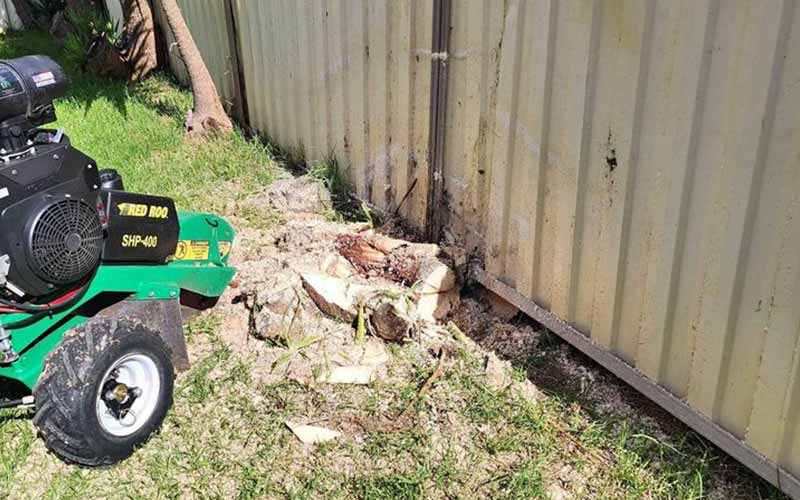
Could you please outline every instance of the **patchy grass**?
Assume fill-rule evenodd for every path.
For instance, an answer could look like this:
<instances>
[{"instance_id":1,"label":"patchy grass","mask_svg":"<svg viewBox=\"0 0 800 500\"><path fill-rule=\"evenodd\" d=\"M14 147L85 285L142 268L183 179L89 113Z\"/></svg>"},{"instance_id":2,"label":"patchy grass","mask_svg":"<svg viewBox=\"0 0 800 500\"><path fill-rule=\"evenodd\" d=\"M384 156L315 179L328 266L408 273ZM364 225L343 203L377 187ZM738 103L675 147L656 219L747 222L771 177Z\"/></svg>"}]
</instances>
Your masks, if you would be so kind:
<instances>
[{"instance_id":1,"label":"patchy grass","mask_svg":"<svg viewBox=\"0 0 800 500\"><path fill-rule=\"evenodd\" d=\"M359 200L352 195L353 189L347 180L346 175L336 159L331 156L325 160L314 163L307 167L307 175L323 183L331 193L332 209L325 215L328 220L336 222L366 222L370 228L380 226L383 222L382 214L368 206L365 202Z\"/></svg>"},{"instance_id":2,"label":"patchy grass","mask_svg":"<svg viewBox=\"0 0 800 500\"><path fill-rule=\"evenodd\" d=\"M253 360L234 351L224 338L226 318L213 313L199 316L185 328L194 367L178 378L174 405L161 432L124 464L108 469L85 469L66 465L47 452L25 411L0 411L0 492L11 498L74 499L90 498L163 499L192 498L361 499L494 498L513 499L624 498L705 499L710 482L718 481L721 454L691 433L665 442L607 416L598 416L580 395L561 387L533 400L511 388L497 390L488 385L484 370L485 352L466 338L456 339L443 377L421 398L418 389L436 368L428 347L417 343L390 346L389 378L363 387L307 387L292 383L263 384L253 377ZM60 122L77 146L105 166L119 168L129 189L174 196L181 208L225 212L228 204L247 197L281 174L270 148L237 134L198 145L186 139L181 127L192 97L163 74L133 88L75 75L73 92L56 104ZM530 378L548 388L549 355L555 356L564 345L541 332L541 352L518 364L512 376L518 383ZM283 424L288 419L303 419L342 430L344 438L318 447L302 446ZM60 57L46 35L31 33L0 36L0 58L38 52ZM327 183L336 196L348 196L341 172L333 161L312 167L312 174ZM744 499L757 490L765 498L782 498L778 493L749 478L750 486L734 483L717 498ZM256 212L236 213L250 227L260 231L280 220L265 220ZM390 422L411 403L410 422Z\"/></svg>"}]
</instances>

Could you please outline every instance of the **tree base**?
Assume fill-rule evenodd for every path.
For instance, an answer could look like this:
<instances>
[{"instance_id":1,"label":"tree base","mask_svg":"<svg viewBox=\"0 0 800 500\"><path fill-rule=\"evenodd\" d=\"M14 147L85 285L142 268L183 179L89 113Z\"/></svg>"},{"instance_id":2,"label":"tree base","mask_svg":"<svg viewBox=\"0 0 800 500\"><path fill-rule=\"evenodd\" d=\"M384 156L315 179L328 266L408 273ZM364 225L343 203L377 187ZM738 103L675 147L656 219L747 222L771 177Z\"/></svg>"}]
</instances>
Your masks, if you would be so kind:
<instances>
[{"instance_id":1,"label":"tree base","mask_svg":"<svg viewBox=\"0 0 800 500\"><path fill-rule=\"evenodd\" d=\"M188 111L185 123L186 132L191 136L198 138L203 138L213 134L226 134L233 131L233 126L229 117L223 113L222 116L205 113L199 114L191 110Z\"/></svg>"},{"instance_id":2,"label":"tree base","mask_svg":"<svg viewBox=\"0 0 800 500\"><path fill-rule=\"evenodd\" d=\"M90 53L86 66L91 73L99 77L126 80L130 79L131 73L131 69L125 57L113 46L104 38L98 38Z\"/></svg>"}]
</instances>

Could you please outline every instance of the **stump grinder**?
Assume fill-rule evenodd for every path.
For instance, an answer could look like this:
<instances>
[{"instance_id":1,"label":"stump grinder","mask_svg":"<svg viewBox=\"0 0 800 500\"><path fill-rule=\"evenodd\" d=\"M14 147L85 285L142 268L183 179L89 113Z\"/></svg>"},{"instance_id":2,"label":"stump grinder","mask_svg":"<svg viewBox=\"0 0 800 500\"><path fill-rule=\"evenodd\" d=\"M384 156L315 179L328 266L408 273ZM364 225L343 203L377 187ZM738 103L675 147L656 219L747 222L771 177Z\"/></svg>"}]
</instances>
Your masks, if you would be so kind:
<instances>
[{"instance_id":1,"label":"stump grinder","mask_svg":"<svg viewBox=\"0 0 800 500\"><path fill-rule=\"evenodd\" d=\"M66 94L70 81L56 62L43 55L0 61L0 399L0 408L27 407L35 410L34 423L49 449L67 462L88 466L110 465L127 458L160 427L172 403L174 372L189 367L182 327L182 310L212 307L236 271L227 265L235 232L229 223L214 214L178 212L172 198L127 192L117 171L100 168L94 160L72 146L64 130L42 128L56 119L53 100Z\"/></svg>"}]
</instances>

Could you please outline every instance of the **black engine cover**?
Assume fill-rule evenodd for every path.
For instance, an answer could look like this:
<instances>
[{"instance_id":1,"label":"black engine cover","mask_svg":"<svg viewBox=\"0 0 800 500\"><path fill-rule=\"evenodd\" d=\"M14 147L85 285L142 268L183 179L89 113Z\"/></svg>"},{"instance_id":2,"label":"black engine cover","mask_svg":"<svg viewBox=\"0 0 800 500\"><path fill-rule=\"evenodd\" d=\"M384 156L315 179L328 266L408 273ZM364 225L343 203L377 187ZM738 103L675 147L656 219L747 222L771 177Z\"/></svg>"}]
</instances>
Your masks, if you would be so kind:
<instances>
[{"instance_id":1,"label":"black engine cover","mask_svg":"<svg viewBox=\"0 0 800 500\"><path fill-rule=\"evenodd\" d=\"M65 135L59 143L44 143L35 145L35 151L20 158L5 162L0 159L0 256L9 255L11 264L7 280L9 290L28 297L43 297L75 283L93 272L102 260L111 263L163 263L176 250L180 228L174 201L170 198L103 189L97 166L92 159L70 146L69 140Z\"/></svg>"},{"instance_id":2,"label":"black engine cover","mask_svg":"<svg viewBox=\"0 0 800 500\"><path fill-rule=\"evenodd\" d=\"M59 143L36 145L35 153L7 162L0 162L0 255L8 255L12 262L7 280L13 286L30 296L43 296L86 275L98 264L103 242L97 209L100 181L96 162L71 146L68 137L64 136Z\"/></svg>"}]
</instances>

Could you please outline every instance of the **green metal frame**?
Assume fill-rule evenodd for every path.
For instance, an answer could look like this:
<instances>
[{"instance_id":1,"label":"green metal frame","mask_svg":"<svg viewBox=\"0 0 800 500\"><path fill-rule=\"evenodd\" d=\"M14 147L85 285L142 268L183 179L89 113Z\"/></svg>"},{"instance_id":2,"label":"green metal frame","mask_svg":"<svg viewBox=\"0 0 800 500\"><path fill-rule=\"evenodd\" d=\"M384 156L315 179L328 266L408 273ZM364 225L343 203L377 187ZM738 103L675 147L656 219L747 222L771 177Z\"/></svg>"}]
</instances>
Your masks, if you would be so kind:
<instances>
[{"instance_id":1,"label":"green metal frame","mask_svg":"<svg viewBox=\"0 0 800 500\"><path fill-rule=\"evenodd\" d=\"M127 293L132 300L159 300L179 297L182 290L209 297L217 297L221 295L234 275L236 270L228 265L229 251L223 255L220 249L220 242L227 242L231 245L236 234L228 222L218 216L210 214L180 212L180 240L209 241L208 260L174 260L162 265L118 265L104 264L99 267L82 299L71 307L23 328L12 330L12 342L20 357L15 363L0 366L0 377L18 380L32 390L41 373L45 357L57 346L66 331L86 321L88 317L78 313L81 307L106 292ZM30 317L26 312L2 315L2 323L10 323Z\"/></svg>"}]
</instances>

